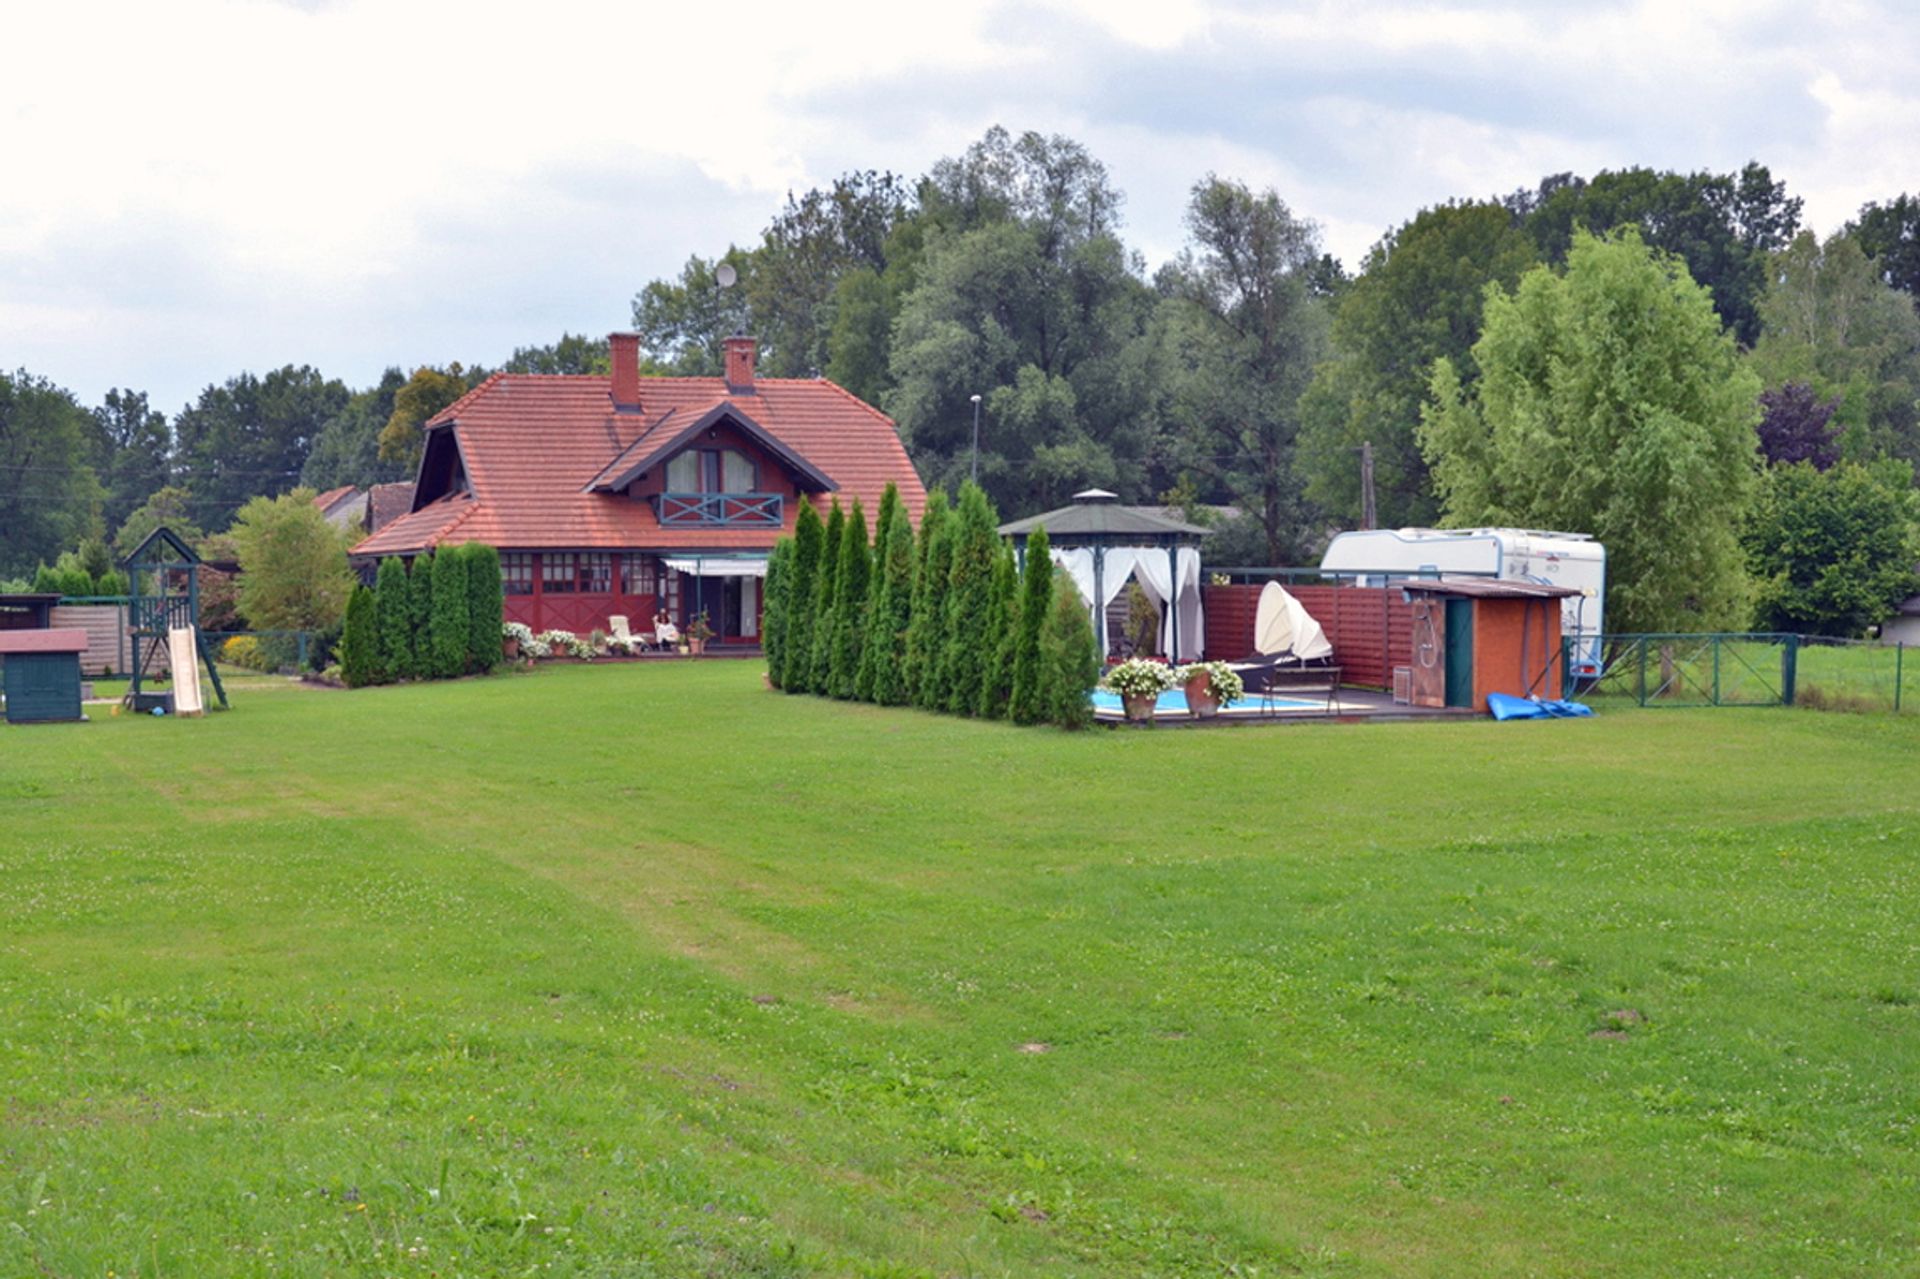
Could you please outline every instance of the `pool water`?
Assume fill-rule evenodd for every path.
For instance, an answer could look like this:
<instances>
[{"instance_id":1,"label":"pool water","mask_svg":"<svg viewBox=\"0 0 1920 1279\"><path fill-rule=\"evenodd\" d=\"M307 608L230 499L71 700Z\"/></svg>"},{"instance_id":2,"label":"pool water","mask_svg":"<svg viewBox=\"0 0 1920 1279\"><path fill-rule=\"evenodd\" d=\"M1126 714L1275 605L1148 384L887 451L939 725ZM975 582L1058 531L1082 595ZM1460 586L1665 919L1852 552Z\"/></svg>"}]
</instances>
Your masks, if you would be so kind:
<instances>
[{"instance_id":1,"label":"pool water","mask_svg":"<svg viewBox=\"0 0 1920 1279\"><path fill-rule=\"evenodd\" d=\"M1250 711L1277 710L1325 710L1325 702L1286 697L1251 694L1222 709L1224 713L1244 713ZM1160 693L1155 704L1155 714L1187 714L1189 709L1183 690L1176 689ZM1119 694L1104 690L1095 690L1091 696L1095 712L1124 713L1123 700Z\"/></svg>"}]
</instances>

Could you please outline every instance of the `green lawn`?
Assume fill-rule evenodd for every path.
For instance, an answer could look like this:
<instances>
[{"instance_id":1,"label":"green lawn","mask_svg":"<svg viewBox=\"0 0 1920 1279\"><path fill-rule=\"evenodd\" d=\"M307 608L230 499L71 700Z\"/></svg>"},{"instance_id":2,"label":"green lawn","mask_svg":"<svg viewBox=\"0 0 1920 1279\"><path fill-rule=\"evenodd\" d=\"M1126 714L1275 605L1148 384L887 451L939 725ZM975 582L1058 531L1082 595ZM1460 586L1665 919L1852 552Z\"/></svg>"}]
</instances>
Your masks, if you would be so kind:
<instances>
[{"instance_id":1,"label":"green lawn","mask_svg":"<svg viewBox=\"0 0 1920 1279\"><path fill-rule=\"evenodd\" d=\"M1779 710L1614 711L1584 722L1316 726L1195 732L1023 730L769 694L748 662L565 667L480 682L349 692L240 690L232 712L194 721L98 716L91 725L0 729L0 1275L1920 1275L1920 720Z\"/></svg>"}]
</instances>

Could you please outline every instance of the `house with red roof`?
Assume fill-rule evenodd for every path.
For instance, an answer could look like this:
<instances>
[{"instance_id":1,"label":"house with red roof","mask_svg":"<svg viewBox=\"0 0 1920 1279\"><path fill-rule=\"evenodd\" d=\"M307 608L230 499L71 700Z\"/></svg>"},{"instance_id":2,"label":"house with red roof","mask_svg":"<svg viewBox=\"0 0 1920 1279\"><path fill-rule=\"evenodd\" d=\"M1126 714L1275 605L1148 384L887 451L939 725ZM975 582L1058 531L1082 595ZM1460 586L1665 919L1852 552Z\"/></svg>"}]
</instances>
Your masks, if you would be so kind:
<instances>
[{"instance_id":1,"label":"house with red roof","mask_svg":"<svg viewBox=\"0 0 1920 1279\"><path fill-rule=\"evenodd\" d=\"M757 340L742 335L725 339L725 377L641 377L637 334L614 334L609 375L495 374L429 421L410 508L354 547L352 557L362 568L385 556L411 557L443 547L478 540L501 552L507 618L538 630L606 631L611 616L625 616L638 632L662 609L682 628L703 611L719 641L758 642L766 558L777 538L792 531L800 502L849 504L856 496L873 513L888 482L897 485L906 511L917 523L926 495L891 419L829 380L756 377Z\"/></svg>"}]
</instances>

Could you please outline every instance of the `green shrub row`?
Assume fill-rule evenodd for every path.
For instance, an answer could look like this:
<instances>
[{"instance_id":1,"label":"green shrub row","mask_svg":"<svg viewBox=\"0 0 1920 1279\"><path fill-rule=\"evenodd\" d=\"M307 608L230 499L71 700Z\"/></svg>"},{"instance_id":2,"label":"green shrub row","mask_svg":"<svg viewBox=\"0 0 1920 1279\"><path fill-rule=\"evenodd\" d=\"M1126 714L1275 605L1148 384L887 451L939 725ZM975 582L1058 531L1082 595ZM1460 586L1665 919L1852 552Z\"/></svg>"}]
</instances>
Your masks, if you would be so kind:
<instances>
[{"instance_id":1,"label":"green shrub row","mask_svg":"<svg viewBox=\"0 0 1920 1279\"><path fill-rule=\"evenodd\" d=\"M497 549L472 542L416 558L410 569L397 557L381 561L373 588L357 586L350 597L339 652L342 678L351 688L407 680L440 679L491 671L501 662L504 595Z\"/></svg>"},{"instance_id":2,"label":"green shrub row","mask_svg":"<svg viewBox=\"0 0 1920 1279\"><path fill-rule=\"evenodd\" d=\"M858 499L844 513L836 498L824 522L811 504L801 503L794 534L777 542L769 560L762 638L771 682L781 690L1031 724L1050 723L1073 729L1092 722L1090 695L1101 671L1091 620L1076 590L1054 574L1044 529L1032 534L1021 566L1010 542L998 536L998 516L983 490L968 482L954 504L938 489L929 496L917 535L893 485L886 488L869 542L865 514Z\"/></svg>"}]
</instances>

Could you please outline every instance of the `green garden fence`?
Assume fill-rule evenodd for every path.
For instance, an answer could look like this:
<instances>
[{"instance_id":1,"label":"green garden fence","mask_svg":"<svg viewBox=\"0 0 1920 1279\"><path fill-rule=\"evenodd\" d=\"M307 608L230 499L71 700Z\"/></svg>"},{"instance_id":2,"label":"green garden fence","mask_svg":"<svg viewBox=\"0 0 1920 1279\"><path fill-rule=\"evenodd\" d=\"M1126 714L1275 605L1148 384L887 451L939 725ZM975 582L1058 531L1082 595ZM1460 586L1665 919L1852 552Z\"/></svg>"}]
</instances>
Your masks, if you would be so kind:
<instances>
[{"instance_id":1,"label":"green garden fence","mask_svg":"<svg viewBox=\"0 0 1920 1279\"><path fill-rule=\"evenodd\" d=\"M1904 646L1781 633L1608 634L1600 637L1601 668L1598 674L1573 675L1574 640L1563 640L1563 670L1569 697L1598 708L1613 705L1660 707L1801 706L1818 709L1897 713L1920 710L1920 663L1907 657ZM1579 640L1582 653L1591 653L1592 636Z\"/></svg>"}]
</instances>

